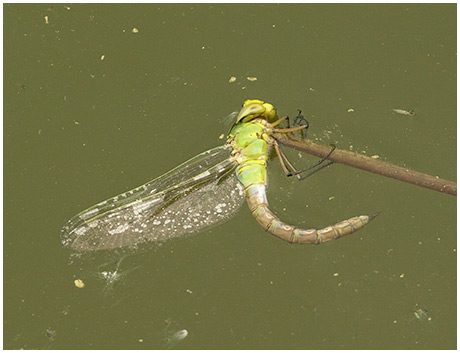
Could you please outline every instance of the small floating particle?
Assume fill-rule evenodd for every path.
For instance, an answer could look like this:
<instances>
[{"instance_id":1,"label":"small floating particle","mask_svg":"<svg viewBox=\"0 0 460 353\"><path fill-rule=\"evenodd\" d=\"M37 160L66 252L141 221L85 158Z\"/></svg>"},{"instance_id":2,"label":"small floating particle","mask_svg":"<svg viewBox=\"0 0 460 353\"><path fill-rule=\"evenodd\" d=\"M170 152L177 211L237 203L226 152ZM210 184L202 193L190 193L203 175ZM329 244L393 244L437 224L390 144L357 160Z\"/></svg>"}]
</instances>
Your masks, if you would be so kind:
<instances>
[{"instance_id":1,"label":"small floating particle","mask_svg":"<svg viewBox=\"0 0 460 353\"><path fill-rule=\"evenodd\" d=\"M401 278L404 278L405 274L403 273L401 274L400 275L399 277Z\"/></svg>"},{"instance_id":2,"label":"small floating particle","mask_svg":"<svg viewBox=\"0 0 460 353\"><path fill-rule=\"evenodd\" d=\"M330 196L328 200L330 201L336 198L333 196L331 196L331 198Z\"/></svg>"},{"instance_id":3,"label":"small floating particle","mask_svg":"<svg viewBox=\"0 0 460 353\"><path fill-rule=\"evenodd\" d=\"M424 310L419 308L414 312L414 316L419 320L421 320L426 319L428 315L427 311ZM430 317L429 319L431 319Z\"/></svg>"},{"instance_id":4,"label":"small floating particle","mask_svg":"<svg viewBox=\"0 0 460 353\"><path fill-rule=\"evenodd\" d=\"M335 277L339 276L339 273L334 273L333 276Z\"/></svg>"},{"instance_id":5,"label":"small floating particle","mask_svg":"<svg viewBox=\"0 0 460 353\"><path fill-rule=\"evenodd\" d=\"M75 281L74 279L74 283L77 288L83 288L85 287L85 283L80 279L76 279Z\"/></svg>"},{"instance_id":6,"label":"small floating particle","mask_svg":"<svg viewBox=\"0 0 460 353\"><path fill-rule=\"evenodd\" d=\"M395 109L392 109L395 113L403 115L411 116L415 116L416 114L414 110Z\"/></svg>"},{"instance_id":7,"label":"small floating particle","mask_svg":"<svg viewBox=\"0 0 460 353\"><path fill-rule=\"evenodd\" d=\"M135 26L132 30L132 33L136 33L135 34L139 32L139 31Z\"/></svg>"},{"instance_id":8,"label":"small floating particle","mask_svg":"<svg viewBox=\"0 0 460 353\"><path fill-rule=\"evenodd\" d=\"M355 109L351 108L346 111L349 113L354 112L354 110Z\"/></svg>"},{"instance_id":9,"label":"small floating particle","mask_svg":"<svg viewBox=\"0 0 460 353\"><path fill-rule=\"evenodd\" d=\"M100 58L101 61L105 59L105 55L102 55Z\"/></svg>"},{"instance_id":10,"label":"small floating particle","mask_svg":"<svg viewBox=\"0 0 460 353\"><path fill-rule=\"evenodd\" d=\"M186 289L186 291L187 293L192 294L193 293L190 289Z\"/></svg>"},{"instance_id":11,"label":"small floating particle","mask_svg":"<svg viewBox=\"0 0 460 353\"><path fill-rule=\"evenodd\" d=\"M257 81L257 77L247 77L247 80L252 82Z\"/></svg>"},{"instance_id":12,"label":"small floating particle","mask_svg":"<svg viewBox=\"0 0 460 353\"><path fill-rule=\"evenodd\" d=\"M49 17L48 16L44 16L45 24L49 24Z\"/></svg>"},{"instance_id":13,"label":"small floating particle","mask_svg":"<svg viewBox=\"0 0 460 353\"><path fill-rule=\"evenodd\" d=\"M228 82L231 83L235 82L236 81L236 77L232 76L231 76Z\"/></svg>"},{"instance_id":14,"label":"small floating particle","mask_svg":"<svg viewBox=\"0 0 460 353\"><path fill-rule=\"evenodd\" d=\"M139 341L137 342L143 343L143 339L141 338L137 340Z\"/></svg>"},{"instance_id":15,"label":"small floating particle","mask_svg":"<svg viewBox=\"0 0 460 353\"><path fill-rule=\"evenodd\" d=\"M379 159L381 157L378 155L372 155L371 158L375 159Z\"/></svg>"},{"instance_id":16,"label":"small floating particle","mask_svg":"<svg viewBox=\"0 0 460 353\"><path fill-rule=\"evenodd\" d=\"M226 136L222 133L219 137L220 140L221 138L221 140Z\"/></svg>"},{"instance_id":17,"label":"small floating particle","mask_svg":"<svg viewBox=\"0 0 460 353\"><path fill-rule=\"evenodd\" d=\"M171 348L178 343L183 340L188 336L188 331L185 329L184 329L176 332L172 331L168 333L168 336L164 339L166 340L167 348Z\"/></svg>"},{"instance_id":18,"label":"small floating particle","mask_svg":"<svg viewBox=\"0 0 460 353\"><path fill-rule=\"evenodd\" d=\"M185 339L188 335L188 331L185 329L178 331L174 334L172 338L175 340L179 341Z\"/></svg>"},{"instance_id":19,"label":"small floating particle","mask_svg":"<svg viewBox=\"0 0 460 353\"><path fill-rule=\"evenodd\" d=\"M46 335L50 341L54 341L56 335L56 331L52 330L49 328L45 331Z\"/></svg>"}]
</instances>

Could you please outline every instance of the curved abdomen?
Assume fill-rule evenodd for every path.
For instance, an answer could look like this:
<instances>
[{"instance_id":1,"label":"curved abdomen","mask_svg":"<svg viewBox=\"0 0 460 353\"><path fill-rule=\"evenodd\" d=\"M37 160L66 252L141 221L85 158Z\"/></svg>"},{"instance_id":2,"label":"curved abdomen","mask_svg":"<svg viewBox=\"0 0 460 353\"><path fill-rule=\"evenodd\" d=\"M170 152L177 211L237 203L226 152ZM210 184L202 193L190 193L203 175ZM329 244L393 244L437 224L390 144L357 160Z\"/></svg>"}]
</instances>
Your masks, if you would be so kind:
<instances>
[{"instance_id":1,"label":"curved abdomen","mask_svg":"<svg viewBox=\"0 0 460 353\"><path fill-rule=\"evenodd\" d=\"M353 233L361 229L371 220L379 214L377 213L369 217L365 215L354 217L336 224L319 230L313 229L301 229L287 224L283 222L269 210L268 203L266 195L265 184L251 184L245 189L245 193L250 211L259 223L265 230L282 239L289 242L294 243L321 244L320 243L336 239Z\"/></svg>"}]
</instances>

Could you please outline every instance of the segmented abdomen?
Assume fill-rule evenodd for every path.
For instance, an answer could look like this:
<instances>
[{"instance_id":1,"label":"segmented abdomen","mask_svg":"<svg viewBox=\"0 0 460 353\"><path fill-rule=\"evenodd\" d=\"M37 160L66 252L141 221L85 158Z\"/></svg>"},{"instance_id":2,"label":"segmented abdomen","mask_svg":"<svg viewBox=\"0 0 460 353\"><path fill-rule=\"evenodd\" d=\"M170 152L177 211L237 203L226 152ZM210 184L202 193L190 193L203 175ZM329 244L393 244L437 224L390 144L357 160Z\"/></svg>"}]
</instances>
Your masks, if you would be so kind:
<instances>
[{"instance_id":1,"label":"segmented abdomen","mask_svg":"<svg viewBox=\"0 0 460 353\"><path fill-rule=\"evenodd\" d=\"M269 210L268 203L266 195L265 184L251 184L245 189L245 193L250 211L259 223L265 230L282 239L292 243L297 243L318 244L345 236L353 233L363 228L376 214L370 217L365 215L351 218L320 230L312 229L305 230L287 224L283 222Z\"/></svg>"}]
</instances>

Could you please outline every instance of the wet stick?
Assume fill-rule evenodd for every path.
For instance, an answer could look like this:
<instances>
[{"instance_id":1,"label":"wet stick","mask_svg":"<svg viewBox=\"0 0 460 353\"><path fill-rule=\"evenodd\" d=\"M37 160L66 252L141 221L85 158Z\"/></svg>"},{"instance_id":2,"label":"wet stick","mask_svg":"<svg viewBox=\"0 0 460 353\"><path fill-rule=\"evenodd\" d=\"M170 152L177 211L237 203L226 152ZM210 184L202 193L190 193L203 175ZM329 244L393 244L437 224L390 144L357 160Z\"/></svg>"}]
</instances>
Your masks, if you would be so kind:
<instances>
[{"instance_id":1,"label":"wet stick","mask_svg":"<svg viewBox=\"0 0 460 353\"><path fill-rule=\"evenodd\" d=\"M429 175L415 171L373 158L363 155L348 151L342 150L336 148L333 152L327 159L334 162L350 166L374 173L393 178L402 181L434 190L455 196L457 195L457 183L452 181L445 180L438 177ZM300 140L286 134L275 133L274 136L278 142L284 145L313 155L324 159L332 151L330 146L317 144L309 140Z\"/></svg>"}]
</instances>

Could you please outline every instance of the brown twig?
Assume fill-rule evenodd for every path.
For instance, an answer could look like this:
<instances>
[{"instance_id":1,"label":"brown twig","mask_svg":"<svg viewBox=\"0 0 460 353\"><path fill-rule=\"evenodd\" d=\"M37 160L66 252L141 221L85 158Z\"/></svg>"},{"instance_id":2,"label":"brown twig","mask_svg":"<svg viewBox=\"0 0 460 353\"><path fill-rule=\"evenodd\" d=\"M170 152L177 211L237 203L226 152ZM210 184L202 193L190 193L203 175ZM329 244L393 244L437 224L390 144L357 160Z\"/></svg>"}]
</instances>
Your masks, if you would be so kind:
<instances>
[{"instance_id":1,"label":"brown twig","mask_svg":"<svg viewBox=\"0 0 460 353\"><path fill-rule=\"evenodd\" d=\"M341 150L336 148L333 152L327 159L334 162L343 164L406 182L455 196L457 195L457 186L456 182L446 180L398 166L376 159L349 151ZM300 140L282 133L275 133L274 136L278 142L284 145L319 157L324 159L331 151L331 147L317 144L309 140Z\"/></svg>"}]
</instances>

